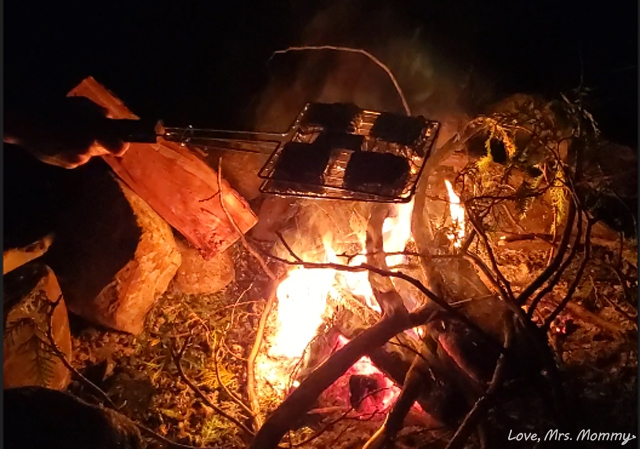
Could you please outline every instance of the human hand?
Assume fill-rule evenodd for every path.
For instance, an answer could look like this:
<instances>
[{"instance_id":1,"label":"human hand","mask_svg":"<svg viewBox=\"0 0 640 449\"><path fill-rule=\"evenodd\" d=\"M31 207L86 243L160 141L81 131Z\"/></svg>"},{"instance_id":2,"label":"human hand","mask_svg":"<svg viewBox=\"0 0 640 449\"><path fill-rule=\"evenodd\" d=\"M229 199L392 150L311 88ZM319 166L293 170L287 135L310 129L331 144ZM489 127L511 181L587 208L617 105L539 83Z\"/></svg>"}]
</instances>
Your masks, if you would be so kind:
<instances>
[{"instance_id":1,"label":"human hand","mask_svg":"<svg viewBox=\"0 0 640 449\"><path fill-rule=\"evenodd\" d=\"M75 168L87 162L94 156L110 155L121 156L129 149L129 143L123 142L110 125L106 109L84 97L68 97L54 105L50 104L36 111L31 111L27 114L16 114L12 116L10 112L5 117L5 125L4 142L20 145L45 163L67 168Z\"/></svg>"}]
</instances>

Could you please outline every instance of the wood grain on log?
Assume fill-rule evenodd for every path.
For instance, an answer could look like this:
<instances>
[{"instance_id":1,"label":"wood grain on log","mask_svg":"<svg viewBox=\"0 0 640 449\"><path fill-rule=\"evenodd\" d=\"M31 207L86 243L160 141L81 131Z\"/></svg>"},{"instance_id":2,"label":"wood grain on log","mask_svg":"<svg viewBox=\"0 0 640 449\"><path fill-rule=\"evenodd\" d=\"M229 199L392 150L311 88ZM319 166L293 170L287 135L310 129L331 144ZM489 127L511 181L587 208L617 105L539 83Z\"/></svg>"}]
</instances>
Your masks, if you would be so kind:
<instances>
[{"instance_id":1,"label":"wood grain on log","mask_svg":"<svg viewBox=\"0 0 640 449\"><path fill-rule=\"evenodd\" d=\"M151 144L133 143L123 157L103 156L103 158L120 178L138 195L145 201L165 220L178 231L208 259L223 251L239 239L237 233L227 218L220 204L217 172L192 152L178 144L159 139L159 143ZM69 93L70 96L83 96L88 98L107 109L111 118L118 119L134 119L138 118L117 98L90 76L84 80ZM241 231L245 233L256 224L257 218L245 200L224 181L222 191L224 202L233 219Z\"/></svg>"}]
</instances>

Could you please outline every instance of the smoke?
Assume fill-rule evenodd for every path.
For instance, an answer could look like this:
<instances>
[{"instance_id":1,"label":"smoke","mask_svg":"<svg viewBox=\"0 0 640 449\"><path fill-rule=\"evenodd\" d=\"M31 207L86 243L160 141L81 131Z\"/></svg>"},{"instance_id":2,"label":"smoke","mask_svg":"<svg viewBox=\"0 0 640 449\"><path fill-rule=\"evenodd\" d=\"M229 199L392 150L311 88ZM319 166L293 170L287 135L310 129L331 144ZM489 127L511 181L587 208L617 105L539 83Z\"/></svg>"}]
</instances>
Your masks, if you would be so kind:
<instances>
[{"instance_id":1,"label":"smoke","mask_svg":"<svg viewBox=\"0 0 640 449\"><path fill-rule=\"evenodd\" d=\"M363 49L375 56L391 70L405 95L413 116L420 115L442 122L443 127L439 141L444 142L457 132L470 113L464 105L470 94L472 69L446 57L416 25L411 25L396 5L377 2L352 1L332 3L308 19L297 39L291 46L312 46L329 45ZM363 108L404 114L400 98L387 74L365 55L325 50L308 50L276 55L269 63L271 80L258 99L253 125L253 129L283 131L288 128L307 102L352 102Z\"/></svg>"}]
</instances>

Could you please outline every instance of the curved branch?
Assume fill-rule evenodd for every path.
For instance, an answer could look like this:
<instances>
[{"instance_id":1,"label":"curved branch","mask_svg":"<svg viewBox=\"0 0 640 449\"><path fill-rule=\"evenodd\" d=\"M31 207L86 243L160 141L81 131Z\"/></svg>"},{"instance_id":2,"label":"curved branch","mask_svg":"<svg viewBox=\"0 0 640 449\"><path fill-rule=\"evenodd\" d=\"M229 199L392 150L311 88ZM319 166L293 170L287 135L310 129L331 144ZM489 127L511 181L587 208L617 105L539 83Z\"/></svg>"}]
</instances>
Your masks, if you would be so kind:
<instances>
[{"instance_id":1,"label":"curved branch","mask_svg":"<svg viewBox=\"0 0 640 449\"><path fill-rule=\"evenodd\" d=\"M576 214L576 205L574 201L570 201L568 215L565 229L557 252L552 261L545 269L516 299L517 304L521 306L525 304L532 294L536 292L551 276L560 266L565 253L568 246Z\"/></svg>"},{"instance_id":2,"label":"curved branch","mask_svg":"<svg viewBox=\"0 0 640 449\"><path fill-rule=\"evenodd\" d=\"M566 295L558 306L546 320L542 328L544 331L548 331L551 324L564 308L571 299L581 279L587 264L590 258L590 248L589 239L593 222L592 220L589 220L587 226L585 237L585 251L583 259L574 280L570 286Z\"/></svg>"}]
</instances>

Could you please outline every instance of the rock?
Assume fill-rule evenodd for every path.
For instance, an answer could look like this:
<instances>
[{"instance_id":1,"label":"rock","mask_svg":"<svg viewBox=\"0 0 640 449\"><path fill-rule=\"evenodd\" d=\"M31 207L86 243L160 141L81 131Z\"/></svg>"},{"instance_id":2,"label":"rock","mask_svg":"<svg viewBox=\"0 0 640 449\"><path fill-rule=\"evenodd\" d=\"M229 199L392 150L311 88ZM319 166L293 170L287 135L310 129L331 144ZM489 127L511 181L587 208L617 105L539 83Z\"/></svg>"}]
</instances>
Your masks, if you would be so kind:
<instances>
[{"instance_id":1,"label":"rock","mask_svg":"<svg viewBox=\"0 0 640 449\"><path fill-rule=\"evenodd\" d=\"M142 449L146 446L135 424L117 412L89 404L67 393L39 387L24 387L4 389L4 439L5 446L15 449L49 448L54 449Z\"/></svg>"},{"instance_id":2,"label":"rock","mask_svg":"<svg viewBox=\"0 0 640 449\"><path fill-rule=\"evenodd\" d=\"M143 330L144 318L159 296L165 291L176 272L181 260L170 226L147 204L123 183L115 178L104 164L100 163L74 170L76 176L74 198L60 214L55 229L56 238L50 249L44 257L57 274L70 311L88 320L119 331L138 334Z\"/></svg>"},{"instance_id":3,"label":"rock","mask_svg":"<svg viewBox=\"0 0 640 449\"><path fill-rule=\"evenodd\" d=\"M181 255L182 262L179 267L174 279L174 285L183 293L188 295L207 294L212 294L221 290L231 283L235 278L235 271L233 258L229 250L220 253L209 260L205 260L197 249L192 246L182 238L176 238L177 247Z\"/></svg>"},{"instance_id":4,"label":"rock","mask_svg":"<svg viewBox=\"0 0 640 449\"><path fill-rule=\"evenodd\" d=\"M181 262L181 257L172 234L171 228L139 197L125 185L121 181L117 181L125 196L132 208L142 232L134 257L99 294L93 301L77 308L73 306L72 311L78 310L81 315L92 318L102 324L115 329L135 334L142 332L145 317L157 299L167 288Z\"/></svg>"},{"instance_id":5,"label":"rock","mask_svg":"<svg viewBox=\"0 0 640 449\"><path fill-rule=\"evenodd\" d=\"M53 240L53 235L48 235L22 248L13 248L3 251L3 274L6 274L11 271L42 256L49 248Z\"/></svg>"},{"instance_id":6,"label":"rock","mask_svg":"<svg viewBox=\"0 0 640 449\"><path fill-rule=\"evenodd\" d=\"M70 382L70 372L51 348L49 334L50 324L54 342L58 349L64 353L67 360L71 360L72 354L70 331L66 305L62 299L49 316L50 307L61 295L60 286L52 270L42 263L32 262L14 270L4 277L4 340L3 383L4 387L40 386L56 389L64 389Z\"/></svg>"}]
</instances>

